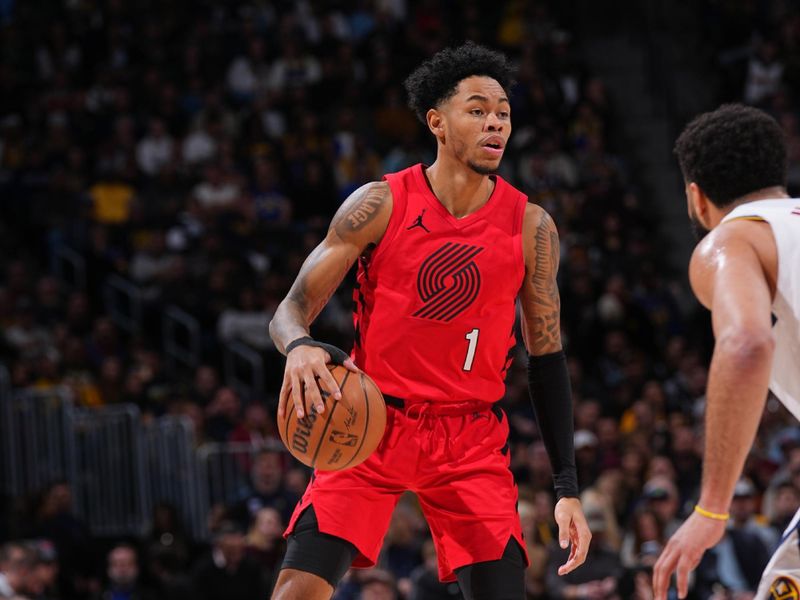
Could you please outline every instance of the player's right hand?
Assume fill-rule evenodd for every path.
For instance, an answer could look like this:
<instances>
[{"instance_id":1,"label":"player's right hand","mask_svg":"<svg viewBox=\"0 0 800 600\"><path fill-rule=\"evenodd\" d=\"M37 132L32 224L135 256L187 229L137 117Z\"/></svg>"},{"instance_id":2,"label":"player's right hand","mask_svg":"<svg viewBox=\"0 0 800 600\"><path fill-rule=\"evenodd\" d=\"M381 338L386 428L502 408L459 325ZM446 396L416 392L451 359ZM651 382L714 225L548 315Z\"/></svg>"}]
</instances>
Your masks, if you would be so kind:
<instances>
[{"instance_id":1,"label":"player's right hand","mask_svg":"<svg viewBox=\"0 0 800 600\"><path fill-rule=\"evenodd\" d=\"M302 418L313 409L321 414L325 407L317 380L321 382L324 388L337 400L341 399L341 392L327 365L331 360L329 353L320 347L301 345L294 348L288 355L278 405L278 418L282 420L286 410L292 408L288 406L290 397L298 418ZM355 373L358 369L349 357L342 365Z\"/></svg>"},{"instance_id":2,"label":"player's right hand","mask_svg":"<svg viewBox=\"0 0 800 600\"><path fill-rule=\"evenodd\" d=\"M688 597L689 575L698 565L705 551L718 543L726 532L726 521L707 518L694 511L673 535L662 552L654 567L653 580L653 588L655 600L666 600L672 574L676 573L678 598L682 599Z\"/></svg>"}]
</instances>

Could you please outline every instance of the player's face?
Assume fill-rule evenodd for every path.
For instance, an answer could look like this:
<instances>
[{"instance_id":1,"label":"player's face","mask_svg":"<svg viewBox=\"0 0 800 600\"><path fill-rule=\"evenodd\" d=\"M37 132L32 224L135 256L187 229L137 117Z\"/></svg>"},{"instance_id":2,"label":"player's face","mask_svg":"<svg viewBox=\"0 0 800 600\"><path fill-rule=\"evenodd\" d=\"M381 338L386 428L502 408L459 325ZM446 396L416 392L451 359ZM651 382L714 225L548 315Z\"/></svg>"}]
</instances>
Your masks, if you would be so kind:
<instances>
[{"instance_id":1,"label":"player's face","mask_svg":"<svg viewBox=\"0 0 800 600\"><path fill-rule=\"evenodd\" d=\"M511 132L510 106L506 93L498 82L492 78L483 76L473 76L460 81L455 94L441 105L444 129L444 145L450 149L458 159L480 174L494 173L498 168Z\"/></svg>"}]
</instances>

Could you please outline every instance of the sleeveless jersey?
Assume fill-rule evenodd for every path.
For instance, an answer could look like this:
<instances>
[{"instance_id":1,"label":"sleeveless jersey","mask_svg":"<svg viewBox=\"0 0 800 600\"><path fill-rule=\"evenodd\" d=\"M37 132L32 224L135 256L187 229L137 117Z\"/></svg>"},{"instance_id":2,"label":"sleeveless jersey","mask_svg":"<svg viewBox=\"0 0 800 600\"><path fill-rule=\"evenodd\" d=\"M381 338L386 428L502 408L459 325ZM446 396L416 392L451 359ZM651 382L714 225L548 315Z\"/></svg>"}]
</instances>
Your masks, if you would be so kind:
<instances>
[{"instance_id":1,"label":"sleeveless jersey","mask_svg":"<svg viewBox=\"0 0 800 600\"><path fill-rule=\"evenodd\" d=\"M393 196L393 209L385 235L369 257L360 260L354 297L355 346L352 354L356 364L373 378L383 393L410 401L453 402L476 400L494 403L504 395L504 381L515 343L514 328L517 296L524 277L522 226L527 197L500 178L495 176L495 188L484 206L460 220L448 212L431 191L421 163L399 172L385 175Z\"/></svg>"},{"instance_id":2,"label":"sleeveless jersey","mask_svg":"<svg viewBox=\"0 0 800 600\"><path fill-rule=\"evenodd\" d=\"M770 384L770 389L796 418L800 419L800 199L778 199L752 202L738 206L724 218L723 222L739 219L763 220L771 226L778 254L778 282L772 309L775 319L773 328L776 342Z\"/></svg>"}]
</instances>

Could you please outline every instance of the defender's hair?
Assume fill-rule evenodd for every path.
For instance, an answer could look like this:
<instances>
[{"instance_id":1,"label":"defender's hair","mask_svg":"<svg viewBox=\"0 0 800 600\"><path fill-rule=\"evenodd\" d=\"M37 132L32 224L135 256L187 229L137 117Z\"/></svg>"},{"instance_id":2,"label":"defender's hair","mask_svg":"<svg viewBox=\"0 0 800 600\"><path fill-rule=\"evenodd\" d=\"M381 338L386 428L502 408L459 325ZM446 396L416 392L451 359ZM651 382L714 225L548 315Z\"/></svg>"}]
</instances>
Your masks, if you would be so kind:
<instances>
[{"instance_id":1,"label":"defender's hair","mask_svg":"<svg viewBox=\"0 0 800 600\"><path fill-rule=\"evenodd\" d=\"M787 152L785 136L775 119L761 110L739 104L725 104L714 111L702 114L689 123L676 141L675 149L685 181L696 183L716 206L721 208L746 195L761 189L777 186L785 187L787 178Z\"/></svg>"}]
</instances>

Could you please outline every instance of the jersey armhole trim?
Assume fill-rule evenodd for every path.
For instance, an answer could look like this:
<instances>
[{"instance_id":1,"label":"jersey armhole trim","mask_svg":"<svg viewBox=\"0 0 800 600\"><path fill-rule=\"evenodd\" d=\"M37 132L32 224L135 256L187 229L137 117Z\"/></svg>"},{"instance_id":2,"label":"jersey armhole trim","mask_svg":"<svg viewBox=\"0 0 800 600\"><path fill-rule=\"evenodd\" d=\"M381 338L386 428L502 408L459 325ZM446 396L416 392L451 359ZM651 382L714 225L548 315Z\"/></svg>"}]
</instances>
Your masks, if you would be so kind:
<instances>
[{"instance_id":1,"label":"jersey armhole trim","mask_svg":"<svg viewBox=\"0 0 800 600\"><path fill-rule=\"evenodd\" d=\"M520 291L525 275L525 254L524 249L525 241L522 234L524 228L523 226L525 215L525 210L528 203L528 197L520 191L519 193L514 213L513 232L512 239L514 239L514 245L515 262L518 266L518 281Z\"/></svg>"},{"instance_id":2,"label":"jersey armhole trim","mask_svg":"<svg viewBox=\"0 0 800 600\"><path fill-rule=\"evenodd\" d=\"M402 184L402 179L395 174L383 176L382 180L388 182L392 196L392 210L387 228L383 236L376 246L370 262L374 265L376 260L378 260L385 252L399 232L401 223L404 222L407 205L407 197L398 189Z\"/></svg>"},{"instance_id":3,"label":"jersey armhole trim","mask_svg":"<svg viewBox=\"0 0 800 600\"><path fill-rule=\"evenodd\" d=\"M741 220L755 221L762 222L766 222L766 219L759 216L737 216L739 217L734 217L726 220L725 223Z\"/></svg>"}]
</instances>

